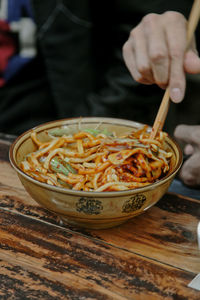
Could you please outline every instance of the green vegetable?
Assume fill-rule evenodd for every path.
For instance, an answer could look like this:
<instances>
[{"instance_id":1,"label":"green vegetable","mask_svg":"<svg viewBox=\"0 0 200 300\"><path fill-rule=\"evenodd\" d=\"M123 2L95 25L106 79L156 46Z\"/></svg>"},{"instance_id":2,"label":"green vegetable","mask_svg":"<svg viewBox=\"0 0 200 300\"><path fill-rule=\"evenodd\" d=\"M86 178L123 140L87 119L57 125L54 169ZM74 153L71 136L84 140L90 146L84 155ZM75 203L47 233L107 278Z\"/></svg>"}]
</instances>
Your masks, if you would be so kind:
<instances>
[{"instance_id":1,"label":"green vegetable","mask_svg":"<svg viewBox=\"0 0 200 300\"><path fill-rule=\"evenodd\" d=\"M58 137L60 136L72 134L76 131L70 129L66 127L64 128L55 128L51 130L48 131L49 134L53 136L58 136ZM112 136L112 133L107 130L106 128L103 130L89 128L82 130L85 132L87 132L93 135L94 136L98 135L99 134L104 134L108 136Z\"/></svg>"},{"instance_id":2,"label":"green vegetable","mask_svg":"<svg viewBox=\"0 0 200 300\"><path fill-rule=\"evenodd\" d=\"M59 136L68 135L69 133L69 129L67 128L57 128L50 130L47 132L51 135L55 136Z\"/></svg>"},{"instance_id":3,"label":"green vegetable","mask_svg":"<svg viewBox=\"0 0 200 300\"><path fill-rule=\"evenodd\" d=\"M55 157L51 160L50 165L52 170L57 173L62 173L67 176L68 176L69 172L69 170L65 168L62 164L58 159L59 158Z\"/></svg>"},{"instance_id":4,"label":"green vegetable","mask_svg":"<svg viewBox=\"0 0 200 300\"><path fill-rule=\"evenodd\" d=\"M64 159L63 163L64 165L68 170L70 172L74 174L78 173L77 172L68 162L67 164L67 159L68 158Z\"/></svg>"},{"instance_id":5,"label":"green vegetable","mask_svg":"<svg viewBox=\"0 0 200 300\"><path fill-rule=\"evenodd\" d=\"M75 169L72 168L69 164L62 160L57 157L55 157L51 160L50 165L52 170L57 173L61 173L67 176L68 176L69 172L74 173L74 174L77 173Z\"/></svg>"},{"instance_id":6,"label":"green vegetable","mask_svg":"<svg viewBox=\"0 0 200 300\"><path fill-rule=\"evenodd\" d=\"M109 136L110 136L113 134L110 132L105 128L102 132L102 130L87 128L89 129L84 129L83 131L87 132L93 135L93 136L97 136L99 134L103 134Z\"/></svg>"},{"instance_id":7,"label":"green vegetable","mask_svg":"<svg viewBox=\"0 0 200 300\"><path fill-rule=\"evenodd\" d=\"M59 178L58 177L57 181L66 188L72 189L72 185L69 184L63 181Z\"/></svg>"}]
</instances>

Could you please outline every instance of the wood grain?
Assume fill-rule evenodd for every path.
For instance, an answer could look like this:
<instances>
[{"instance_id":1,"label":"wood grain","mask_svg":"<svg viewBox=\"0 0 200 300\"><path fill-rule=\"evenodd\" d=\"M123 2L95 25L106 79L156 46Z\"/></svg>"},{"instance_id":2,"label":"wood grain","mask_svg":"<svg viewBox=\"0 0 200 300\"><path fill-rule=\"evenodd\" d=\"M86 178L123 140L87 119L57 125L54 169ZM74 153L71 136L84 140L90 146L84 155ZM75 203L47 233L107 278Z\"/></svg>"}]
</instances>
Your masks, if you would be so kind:
<instances>
[{"instance_id":1,"label":"wood grain","mask_svg":"<svg viewBox=\"0 0 200 300\"><path fill-rule=\"evenodd\" d=\"M61 223L58 217L40 206L26 193L15 172L11 167L8 161L8 150L9 144L5 142L0 142L0 155L0 299L119 299L153 300L160 299L178 299L187 300L199 299L199 292L186 286L200 271L200 253L197 248L196 229L197 223L200 217L200 201L182 197L172 194L167 194L153 207L143 214L116 228L104 230L85 230Z\"/></svg>"},{"instance_id":2,"label":"wood grain","mask_svg":"<svg viewBox=\"0 0 200 300\"><path fill-rule=\"evenodd\" d=\"M197 299L198 293L191 289L186 287L187 283L194 277L193 273L185 271L154 261L150 259L113 246L84 236L66 229L20 215L13 214L7 211L0 211L0 246L1 274L6 276L12 281L14 277L22 287L20 292L24 293L24 284L29 282L29 292L37 277L43 291L45 291L45 284L52 282L52 287L61 286L65 293L74 293L78 299L86 294L93 295L94 299L135 299L136 296L142 299L170 299L174 297L181 297L186 296L190 299ZM15 274L15 276L9 273L10 267ZM48 293L52 294L56 292L51 288ZM12 294L13 288L11 284L10 289ZM5 266L9 263L10 266Z\"/></svg>"}]
</instances>

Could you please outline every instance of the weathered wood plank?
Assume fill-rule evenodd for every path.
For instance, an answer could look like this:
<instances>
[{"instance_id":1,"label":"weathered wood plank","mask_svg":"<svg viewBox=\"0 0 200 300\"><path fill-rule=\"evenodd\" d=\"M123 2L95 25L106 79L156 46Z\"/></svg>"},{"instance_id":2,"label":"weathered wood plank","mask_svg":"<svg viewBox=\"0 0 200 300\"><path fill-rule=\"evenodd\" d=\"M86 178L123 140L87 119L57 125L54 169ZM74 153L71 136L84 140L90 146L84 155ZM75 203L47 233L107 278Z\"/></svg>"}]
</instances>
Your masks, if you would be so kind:
<instances>
[{"instance_id":1,"label":"weathered wood plank","mask_svg":"<svg viewBox=\"0 0 200 300\"><path fill-rule=\"evenodd\" d=\"M200 217L200 204L198 200L197 201L171 194L166 194L155 206L147 211L142 215L137 217L118 227L107 230L85 230L62 224L62 226L81 233L87 236L91 236L131 252L140 254L165 263L196 273L200 272L200 255L197 248L196 227ZM38 205L26 192L22 186L15 172L11 167L9 163L4 160L0 162L0 207L6 209L43 220L47 222L61 226L59 218L50 212Z\"/></svg>"},{"instance_id":2,"label":"weathered wood plank","mask_svg":"<svg viewBox=\"0 0 200 300\"><path fill-rule=\"evenodd\" d=\"M27 269L26 263L18 265L14 260L9 263L6 261L0 260L0 265L1 269L0 274L0 299L4 300L13 299L23 300L26 299L45 299L51 300L66 299L100 299L104 300L111 299L122 300L126 298L120 296L110 291L100 287L96 288L96 284L90 284L87 280L76 278L72 275L61 274L56 272L52 273L42 272L44 270L31 269L29 265ZM57 280L56 276L59 276L59 280Z\"/></svg>"},{"instance_id":3,"label":"weathered wood plank","mask_svg":"<svg viewBox=\"0 0 200 300\"><path fill-rule=\"evenodd\" d=\"M182 270L154 261L150 259L110 245L57 226L28 217L0 210L0 291L1 299L11 299L12 295L20 294L21 299L35 299L39 297L43 299L74 299L134 299L138 300L169 299L186 299L195 300L199 299L199 292L187 287L187 285L196 274ZM10 298L5 297L10 294Z\"/></svg>"},{"instance_id":4,"label":"weathered wood plank","mask_svg":"<svg viewBox=\"0 0 200 300\"><path fill-rule=\"evenodd\" d=\"M92 236L120 247L127 249L132 252L141 254L156 260L164 262L182 269L199 273L200 271L200 252L198 248L197 237L197 225L200 219L200 205L199 201L195 201L184 199L172 194L166 194L157 204L157 205L147 211L142 215L138 216L118 227L107 230L96 231L92 230Z\"/></svg>"}]
</instances>

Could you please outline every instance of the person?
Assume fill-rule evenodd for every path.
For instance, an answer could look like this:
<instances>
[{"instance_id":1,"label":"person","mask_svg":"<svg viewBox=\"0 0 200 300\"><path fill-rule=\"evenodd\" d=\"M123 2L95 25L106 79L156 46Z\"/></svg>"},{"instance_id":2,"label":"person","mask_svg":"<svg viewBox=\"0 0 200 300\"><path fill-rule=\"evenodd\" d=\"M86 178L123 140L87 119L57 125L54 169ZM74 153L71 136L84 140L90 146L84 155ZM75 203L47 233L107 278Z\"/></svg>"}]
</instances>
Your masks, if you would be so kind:
<instances>
[{"instance_id":1,"label":"person","mask_svg":"<svg viewBox=\"0 0 200 300\"><path fill-rule=\"evenodd\" d=\"M184 97L186 85L186 73L196 74L200 74L200 61L194 38L186 50L187 40L187 22L184 16L180 13L171 11L160 14L147 14L142 20L130 33L129 38L123 47L123 54L125 62L134 80L143 84L156 84L162 88L169 87L170 97L174 103L178 103L182 101ZM189 186L200 186L200 126L178 125L175 130L174 135L180 142L185 143L184 152L189 157L183 165L179 174L182 181Z\"/></svg>"},{"instance_id":2,"label":"person","mask_svg":"<svg viewBox=\"0 0 200 300\"><path fill-rule=\"evenodd\" d=\"M180 13L187 17L191 8L189 1L146 1L142 3L138 0L96 1L87 0L83 2L71 0L3 0L0 7L0 38L1 42L0 69L0 132L19 134L32 127L50 120L70 117L91 116L104 116L125 118L151 125L159 107L163 92L160 88L165 88L167 82L165 73L163 79L158 83L159 71L153 70L158 84L144 85L131 77L124 63L121 49L128 37L130 30L135 27L143 17L153 11L162 15L169 10ZM179 116L183 109L176 110L176 106L171 106L165 125L165 130L170 133L179 120ZM180 72L182 77L181 86L174 86L175 99L180 91L184 92L184 72ZM177 18L175 27L184 27L184 20ZM169 28L170 31L174 31L174 27L169 24L161 25ZM189 61L194 59L194 53L188 55ZM173 62L179 61L179 56L175 55ZM171 62L164 60L165 67ZM152 80L150 73L147 80ZM199 115L195 116L200 123ZM184 47L183 40L180 47ZM170 16L171 12L164 14ZM175 66L172 71L176 73ZM158 67L162 70L162 64ZM180 70L180 63L177 62Z\"/></svg>"},{"instance_id":3,"label":"person","mask_svg":"<svg viewBox=\"0 0 200 300\"><path fill-rule=\"evenodd\" d=\"M185 155L189 157L185 162L182 167L180 171L180 177L185 184L189 186L199 186L200 188L200 126L198 125L194 126L182 125L178 125L175 130L174 135L179 141L184 143L184 151Z\"/></svg>"},{"instance_id":4,"label":"person","mask_svg":"<svg viewBox=\"0 0 200 300\"><path fill-rule=\"evenodd\" d=\"M121 49L128 37L130 31L142 17L152 11L160 13L170 9L180 11L187 17L190 10L190 3L186 1L168 1L167 5L164 1L146 1L142 3L136 0L96 1L85 0L84 2L69 0L3 0L0 7L0 37L1 41L0 70L0 131L17 135L30 128L50 120L70 117L89 116L104 116L125 118L151 125L159 106L163 91L155 85L145 86L132 79L124 63ZM165 128L170 133L173 129L177 121L175 107L171 107Z\"/></svg>"}]
</instances>

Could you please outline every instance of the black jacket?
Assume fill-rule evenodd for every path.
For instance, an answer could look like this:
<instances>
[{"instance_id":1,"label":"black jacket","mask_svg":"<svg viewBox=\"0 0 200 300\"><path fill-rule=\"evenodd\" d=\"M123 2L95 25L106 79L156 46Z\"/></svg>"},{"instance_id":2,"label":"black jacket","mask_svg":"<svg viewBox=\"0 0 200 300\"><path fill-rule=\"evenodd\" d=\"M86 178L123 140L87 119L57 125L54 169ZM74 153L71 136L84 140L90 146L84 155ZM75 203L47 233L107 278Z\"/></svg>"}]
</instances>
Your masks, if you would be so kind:
<instances>
[{"instance_id":1,"label":"black jacket","mask_svg":"<svg viewBox=\"0 0 200 300\"><path fill-rule=\"evenodd\" d=\"M122 58L122 46L127 39L131 29L138 24L143 16L151 12L162 13L168 10L174 10L182 12L187 18L193 1L152 1L126 0L103 0L99 1L89 0L80 1L74 0L32 0L33 11L37 27L37 34L38 56L33 62L18 74L17 78L13 79L0 92L1 101L0 106L2 116L0 122L0 131L19 133L39 123L54 119L81 116L107 116L131 119L152 125L156 113L163 93L157 86L146 86L136 83L129 74ZM8 108L12 105L13 109Z\"/></svg>"}]
</instances>

